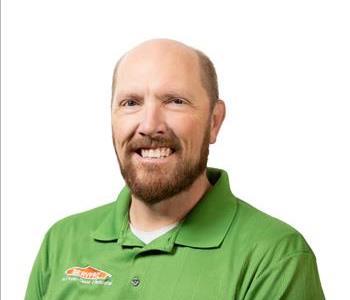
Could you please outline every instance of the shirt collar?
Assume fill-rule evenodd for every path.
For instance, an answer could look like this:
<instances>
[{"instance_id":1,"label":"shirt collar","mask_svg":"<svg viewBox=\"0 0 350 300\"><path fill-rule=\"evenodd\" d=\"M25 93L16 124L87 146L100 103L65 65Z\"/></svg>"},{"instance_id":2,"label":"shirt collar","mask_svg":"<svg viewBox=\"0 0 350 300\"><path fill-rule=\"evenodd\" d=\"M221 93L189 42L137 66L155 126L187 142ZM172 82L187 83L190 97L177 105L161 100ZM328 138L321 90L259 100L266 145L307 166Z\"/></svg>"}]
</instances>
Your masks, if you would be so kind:
<instances>
[{"instance_id":1,"label":"shirt collar","mask_svg":"<svg viewBox=\"0 0 350 300\"><path fill-rule=\"evenodd\" d=\"M227 173L223 170L211 168L207 168L207 176L212 185L211 188L188 214L181 224L174 242L176 244L192 247L201 248L210 248L219 246L223 240L234 217L237 207L237 200L230 190L228 177ZM120 192L111 212L109 213L98 227L92 234L93 238L100 241L111 241L118 240L126 229L128 222L128 212L130 204L130 190L126 185Z\"/></svg>"},{"instance_id":2,"label":"shirt collar","mask_svg":"<svg viewBox=\"0 0 350 300\"><path fill-rule=\"evenodd\" d=\"M237 200L232 193L229 186L229 181L227 173L223 170L211 168L207 168L207 176L212 185L212 187L189 213L186 217L175 240L176 244L199 248L207 248L218 247L223 240L233 220L237 207Z\"/></svg>"},{"instance_id":3,"label":"shirt collar","mask_svg":"<svg viewBox=\"0 0 350 300\"><path fill-rule=\"evenodd\" d=\"M92 232L92 236L95 240L102 241L112 241L117 240L125 229L125 224L128 224L128 213L130 202L130 190L126 185L120 192L115 202L112 207L112 210L108 213L100 224L94 232Z\"/></svg>"}]
</instances>

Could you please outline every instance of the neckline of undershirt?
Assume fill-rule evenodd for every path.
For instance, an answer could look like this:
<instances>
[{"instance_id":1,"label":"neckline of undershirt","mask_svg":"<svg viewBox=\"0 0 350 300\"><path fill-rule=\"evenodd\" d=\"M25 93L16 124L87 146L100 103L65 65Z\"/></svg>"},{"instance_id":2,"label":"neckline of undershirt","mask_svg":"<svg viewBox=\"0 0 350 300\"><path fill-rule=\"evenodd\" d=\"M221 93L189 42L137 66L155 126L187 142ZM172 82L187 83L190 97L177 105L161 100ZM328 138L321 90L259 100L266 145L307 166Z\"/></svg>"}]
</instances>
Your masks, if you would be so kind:
<instances>
[{"instance_id":1,"label":"neckline of undershirt","mask_svg":"<svg viewBox=\"0 0 350 300\"><path fill-rule=\"evenodd\" d=\"M172 224L167 225L155 230L150 231L146 231L140 230L134 227L130 221L129 222L129 226L132 233L142 241L146 244L150 243L153 240L164 234L174 228L180 223L178 222L176 222Z\"/></svg>"}]
</instances>

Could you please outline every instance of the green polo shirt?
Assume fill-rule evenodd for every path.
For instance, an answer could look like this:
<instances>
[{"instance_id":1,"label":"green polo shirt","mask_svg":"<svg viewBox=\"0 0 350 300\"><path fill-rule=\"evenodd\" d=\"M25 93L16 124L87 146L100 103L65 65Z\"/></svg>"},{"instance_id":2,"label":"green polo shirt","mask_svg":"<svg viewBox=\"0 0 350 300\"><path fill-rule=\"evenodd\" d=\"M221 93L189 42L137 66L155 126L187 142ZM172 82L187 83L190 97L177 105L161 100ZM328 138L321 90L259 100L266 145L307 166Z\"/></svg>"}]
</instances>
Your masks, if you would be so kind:
<instances>
[{"instance_id":1,"label":"green polo shirt","mask_svg":"<svg viewBox=\"0 0 350 300\"><path fill-rule=\"evenodd\" d=\"M267 300L282 299L309 300L324 299L318 273L314 254L300 233L288 225L254 208L231 194L227 173L223 170L207 168L207 176L213 186L178 226L146 245L131 233L128 226L128 212L130 201L130 192L127 187L123 188L115 202L59 221L46 234L32 271L25 299L30 300L47 299L51 300L74 299L166 300L208 300L221 299Z\"/></svg>"}]
</instances>

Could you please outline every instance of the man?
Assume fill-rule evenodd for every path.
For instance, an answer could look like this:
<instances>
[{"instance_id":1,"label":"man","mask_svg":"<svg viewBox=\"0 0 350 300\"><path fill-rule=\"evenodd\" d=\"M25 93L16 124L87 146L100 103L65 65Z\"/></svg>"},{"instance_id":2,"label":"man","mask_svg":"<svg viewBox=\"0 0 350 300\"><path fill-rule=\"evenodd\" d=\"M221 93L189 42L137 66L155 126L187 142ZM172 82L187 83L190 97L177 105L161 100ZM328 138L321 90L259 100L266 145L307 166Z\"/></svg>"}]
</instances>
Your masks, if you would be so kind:
<instances>
[{"instance_id":1,"label":"man","mask_svg":"<svg viewBox=\"0 0 350 300\"><path fill-rule=\"evenodd\" d=\"M167 40L152 40L141 44L124 55L118 63L113 76L112 109L112 122L113 140L121 171L126 183L115 202L65 219L55 224L46 235L33 268L27 291L26 299L144 299L178 299L182 300L231 299L278 299L313 300L324 299L320 283L314 254L301 235L288 225L259 211L233 195L229 187L228 176L225 171L206 167L210 144L215 143L221 125L225 116L225 104L219 99L215 69L209 59L201 52L178 42Z\"/></svg>"}]
</instances>

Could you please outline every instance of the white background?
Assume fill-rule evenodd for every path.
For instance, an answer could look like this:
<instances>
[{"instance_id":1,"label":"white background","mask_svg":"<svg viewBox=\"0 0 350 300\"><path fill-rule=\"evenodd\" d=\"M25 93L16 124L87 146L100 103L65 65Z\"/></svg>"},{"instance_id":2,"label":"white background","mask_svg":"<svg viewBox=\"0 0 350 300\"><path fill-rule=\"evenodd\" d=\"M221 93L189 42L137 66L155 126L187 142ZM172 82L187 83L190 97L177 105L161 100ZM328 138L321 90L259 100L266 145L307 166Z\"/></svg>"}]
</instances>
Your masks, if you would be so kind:
<instances>
[{"instance_id":1,"label":"white background","mask_svg":"<svg viewBox=\"0 0 350 300\"><path fill-rule=\"evenodd\" d=\"M287 222L302 232L316 254L322 283L327 299L344 299L348 296L349 276L349 259L350 144L349 139L350 87L350 10L348 1L214 1L207 3L196 1L66 1L12 0L2 2L2 16L2 152L2 299L23 299L29 274L43 236L49 226L63 217L113 201L123 184L112 146L109 109L111 78L114 64L121 54L145 39L163 37L177 39L206 52L216 64L219 80L221 97L226 101L228 113L217 143L212 147L208 165L227 169L234 194L262 210Z\"/></svg>"}]
</instances>

